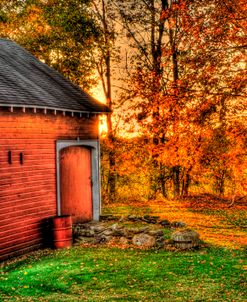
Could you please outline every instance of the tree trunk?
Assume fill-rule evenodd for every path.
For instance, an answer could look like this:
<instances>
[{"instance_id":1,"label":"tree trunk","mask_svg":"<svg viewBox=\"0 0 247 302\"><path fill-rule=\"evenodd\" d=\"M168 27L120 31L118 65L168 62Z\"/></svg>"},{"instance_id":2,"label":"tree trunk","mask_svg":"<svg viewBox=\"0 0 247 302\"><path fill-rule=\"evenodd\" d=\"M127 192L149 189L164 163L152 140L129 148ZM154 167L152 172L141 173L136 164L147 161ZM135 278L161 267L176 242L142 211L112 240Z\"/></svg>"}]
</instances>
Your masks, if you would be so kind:
<instances>
[{"instance_id":1,"label":"tree trunk","mask_svg":"<svg viewBox=\"0 0 247 302\"><path fill-rule=\"evenodd\" d=\"M163 197L167 198L166 182L165 167L163 164L160 164L160 182L161 190Z\"/></svg>"},{"instance_id":2,"label":"tree trunk","mask_svg":"<svg viewBox=\"0 0 247 302\"><path fill-rule=\"evenodd\" d=\"M185 176L185 179L183 180L182 195L181 193L182 197L185 197L189 195L189 188L191 179L190 178L190 174L187 172Z\"/></svg>"},{"instance_id":3,"label":"tree trunk","mask_svg":"<svg viewBox=\"0 0 247 302\"><path fill-rule=\"evenodd\" d=\"M116 170L115 163L116 165L115 156L114 139L114 135L112 127L112 118L111 113L107 115L108 138L111 146L111 149L109 153L109 174L108 178L109 190L109 194L108 199L110 203L114 202L116 190ZM106 96L107 100L107 104L110 109L112 109L111 87L111 71L110 73L111 67L111 60L110 53L107 49L106 57L105 62L106 60L106 80L107 94Z\"/></svg>"},{"instance_id":4,"label":"tree trunk","mask_svg":"<svg viewBox=\"0 0 247 302\"><path fill-rule=\"evenodd\" d=\"M111 88L112 90L111 81L111 60L110 41L109 34L110 36L107 20L107 15L105 3L105 0L102 0L102 19L104 39L105 48L106 48L104 55L105 73L105 83L103 83L105 95L108 107L112 110L112 95ZM114 135L112 127L112 115L110 112L107 116L108 139L111 145L111 149L108 154L109 158L109 163L108 186L108 198L109 202L113 202L115 198L116 188L116 177L115 160L114 139ZM104 81L104 77L102 77L102 81Z\"/></svg>"},{"instance_id":5,"label":"tree trunk","mask_svg":"<svg viewBox=\"0 0 247 302\"><path fill-rule=\"evenodd\" d=\"M220 175L217 177L216 178L215 183L216 193L220 195L221 196L223 196L225 192L225 181L226 171L221 171Z\"/></svg>"},{"instance_id":6,"label":"tree trunk","mask_svg":"<svg viewBox=\"0 0 247 302\"><path fill-rule=\"evenodd\" d=\"M175 166L174 168L173 166L173 177L174 193L174 197L178 197L180 194L180 168L179 166Z\"/></svg>"},{"instance_id":7,"label":"tree trunk","mask_svg":"<svg viewBox=\"0 0 247 302\"><path fill-rule=\"evenodd\" d=\"M182 189L181 196L184 197L188 196L189 194L189 188L191 181L190 173L192 170L192 166L191 166L187 169L185 169L185 176L183 178Z\"/></svg>"}]
</instances>

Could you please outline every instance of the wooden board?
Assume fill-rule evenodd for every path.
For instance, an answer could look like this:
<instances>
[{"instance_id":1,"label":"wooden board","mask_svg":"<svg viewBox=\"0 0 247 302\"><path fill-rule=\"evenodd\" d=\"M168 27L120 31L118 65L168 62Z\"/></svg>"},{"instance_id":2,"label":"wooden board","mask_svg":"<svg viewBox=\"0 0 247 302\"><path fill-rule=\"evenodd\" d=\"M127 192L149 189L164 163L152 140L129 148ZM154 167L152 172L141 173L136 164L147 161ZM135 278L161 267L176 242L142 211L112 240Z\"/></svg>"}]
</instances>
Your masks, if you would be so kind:
<instances>
[{"instance_id":1,"label":"wooden board","mask_svg":"<svg viewBox=\"0 0 247 302\"><path fill-rule=\"evenodd\" d=\"M91 153L90 149L83 147L75 146L77 147L68 147L61 150L60 159L60 177L61 199L61 213L64 215L71 215L73 222L81 222L88 221L92 220L92 190L91 179L92 175L91 170Z\"/></svg>"}]
</instances>

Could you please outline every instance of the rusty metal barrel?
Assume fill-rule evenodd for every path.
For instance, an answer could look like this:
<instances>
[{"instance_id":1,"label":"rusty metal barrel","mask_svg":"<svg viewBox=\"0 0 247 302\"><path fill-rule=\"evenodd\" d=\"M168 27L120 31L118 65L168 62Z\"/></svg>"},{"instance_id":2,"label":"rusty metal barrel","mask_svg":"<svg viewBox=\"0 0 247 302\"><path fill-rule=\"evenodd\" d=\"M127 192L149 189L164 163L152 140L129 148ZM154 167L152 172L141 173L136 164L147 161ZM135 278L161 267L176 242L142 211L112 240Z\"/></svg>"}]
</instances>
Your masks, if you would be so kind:
<instances>
[{"instance_id":1,"label":"rusty metal barrel","mask_svg":"<svg viewBox=\"0 0 247 302\"><path fill-rule=\"evenodd\" d=\"M68 248L72 246L72 220L70 215L64 215L60 216L57 216L53 217L53 245L55 249L57 249Z\"/></svg>"}]
</instances>

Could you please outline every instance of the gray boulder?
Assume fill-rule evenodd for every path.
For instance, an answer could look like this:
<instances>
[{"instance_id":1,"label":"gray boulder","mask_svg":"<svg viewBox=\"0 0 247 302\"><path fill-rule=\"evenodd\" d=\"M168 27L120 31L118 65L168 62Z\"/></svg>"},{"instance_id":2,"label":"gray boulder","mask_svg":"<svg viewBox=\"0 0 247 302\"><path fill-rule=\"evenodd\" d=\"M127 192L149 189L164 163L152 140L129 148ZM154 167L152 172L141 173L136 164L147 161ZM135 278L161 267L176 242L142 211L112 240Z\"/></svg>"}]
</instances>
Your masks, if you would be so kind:
<instances>
[{"instance_id":1,"label":"gray boulder","mask_svg":"<svg viewBox=\"0 0 247 302\"><path fill-rule=\"evenodd\" d=\"M141 234L137 234L133 237L132 242L134 245L146 247L153 247L156 243L156 241L154 237L150 235L143 233L139 233Z\"/></svg>"},{"instance_id":2,"label":"gray boulder","mask_svg":"<svg viewBox=\"0 0 247 302\"><path fill-rule=\"evenodd\" d=\"M181 249L189 249L194 248L199 246L199 235L198 233L194 231L189 229L184 229L186 230L177 231L173 233L171 237L173 241L175 247Z\"/></svg>"}]
</instances>

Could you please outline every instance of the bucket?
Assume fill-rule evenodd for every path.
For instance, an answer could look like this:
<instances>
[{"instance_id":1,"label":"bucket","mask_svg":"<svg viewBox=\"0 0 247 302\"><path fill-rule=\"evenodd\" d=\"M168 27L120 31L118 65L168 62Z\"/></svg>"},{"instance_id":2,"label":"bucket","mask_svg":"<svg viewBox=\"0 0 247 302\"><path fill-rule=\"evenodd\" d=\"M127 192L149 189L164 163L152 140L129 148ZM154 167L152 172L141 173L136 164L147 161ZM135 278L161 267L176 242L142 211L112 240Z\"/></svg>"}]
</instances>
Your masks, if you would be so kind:
<instances>
[{"instance_id":1,"label":"bucket","mask_svg":"<svg viewBox=\"0 0 247 302\"><path fill-rule=\"evenodd\" d=\"M68 248L72 246L72 220L70 215L62 215L64 216L59 216L53 217L53 244L55 249Z\"/></svg>"}]
</instances>

